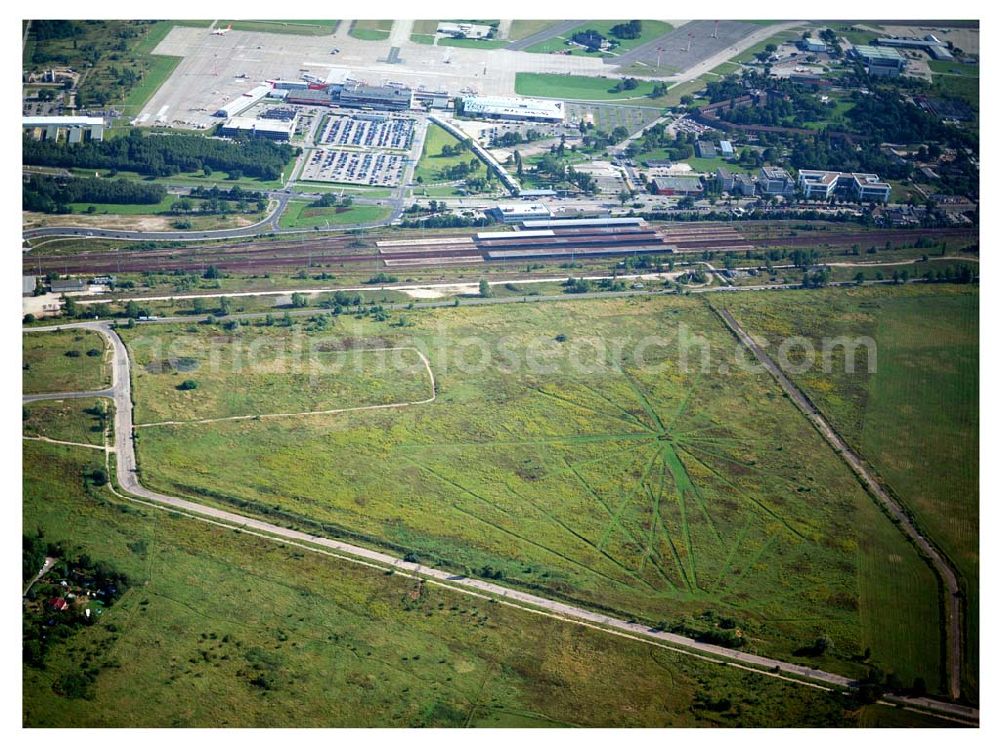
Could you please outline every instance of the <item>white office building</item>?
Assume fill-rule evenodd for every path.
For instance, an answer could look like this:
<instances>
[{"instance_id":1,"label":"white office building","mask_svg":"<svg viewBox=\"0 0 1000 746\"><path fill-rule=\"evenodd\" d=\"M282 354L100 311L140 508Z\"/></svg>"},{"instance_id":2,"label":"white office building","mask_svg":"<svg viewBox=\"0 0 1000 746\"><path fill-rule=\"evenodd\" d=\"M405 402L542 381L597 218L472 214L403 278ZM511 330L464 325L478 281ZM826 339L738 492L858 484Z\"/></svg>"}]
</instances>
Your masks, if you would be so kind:
<instances>
[{"instance_id":1,"label":"white office building","mask_svg":"<svg viewBox=\"0 0 1000 746\"><path fill-rule=\"evenodd\" d=\"M461 98L461 111L465 116L497 119L554 122L563 122L565 118L565 106L562 101L516 97L484 96L470 96Z\"/></svg>"}]
</instances>

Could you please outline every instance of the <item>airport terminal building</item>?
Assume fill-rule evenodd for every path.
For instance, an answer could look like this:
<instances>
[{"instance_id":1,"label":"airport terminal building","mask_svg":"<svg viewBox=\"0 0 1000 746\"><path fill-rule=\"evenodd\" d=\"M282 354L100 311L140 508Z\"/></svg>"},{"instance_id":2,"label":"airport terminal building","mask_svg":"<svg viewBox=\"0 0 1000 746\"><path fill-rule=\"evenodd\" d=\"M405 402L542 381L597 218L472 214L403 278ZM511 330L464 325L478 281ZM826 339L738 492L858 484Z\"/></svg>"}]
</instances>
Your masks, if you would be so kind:
<instances>
[{"instance_id":1,"label":"airport terminal building","mask_svg":"<svg viewBox=\"0 0 1000 746\"><path fill-rule=\"evenodd\" d=\"M461 113L467 116L491 119L549 122L563 122L565 118L565 109L563 101L515 97L483 96L469 96L461 98Z\"/></svg>"}]
</instances>

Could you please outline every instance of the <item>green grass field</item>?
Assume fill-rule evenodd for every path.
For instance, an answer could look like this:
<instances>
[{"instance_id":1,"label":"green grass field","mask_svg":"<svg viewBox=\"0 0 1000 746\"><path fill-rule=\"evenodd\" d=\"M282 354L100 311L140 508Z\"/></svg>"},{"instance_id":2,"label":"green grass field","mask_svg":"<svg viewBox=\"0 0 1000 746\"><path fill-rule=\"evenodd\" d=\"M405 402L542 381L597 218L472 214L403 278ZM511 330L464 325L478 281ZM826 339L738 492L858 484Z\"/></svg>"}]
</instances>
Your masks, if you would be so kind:
<instances>
[{"instance_id":1,"label":"green grass field","mask_svg":"<svg viewBox=\"0 0 1000 746\"><path fill-rule=\"evenodd\" d=\"M442 181L440 173L445 169L476 158L472 152L468 151L463 152L456 156L442 156L442 148L447 145L453 147L459 144L458 139L445 129L435 124L429 124L421 157L416 166L413 177L415 182L419 177L423 184L427 185Z\"/></svg>"},{"instance_id":2,"label":"green grass field","mask_svg":"<svg viewBox=\"0 0 1000 746\"><path fill-rule=\"evenodd\" d=\"M352 23L348 33L352 37L363 40L372 41L378 41L387 39L390 35L393 21L389 20L354 20Z\"/></svg>"},{"instance_id":3,"label":"green grass field","mask_svg":"<svg viewBox=\"0 0 1000 746\"><path fill-rule=\"evenodd\" d=\"M135 409L136 423L212 418L287 412L303 412L417 401L432 398L429 377L416 351L388 349L405 346L389 338L359 341L356 349L338 333L295 334L266 327L245 327L227 335L209 327L177 334L175 329L146 327L122 331L134 358L133 378L136 389L144 392ZM195 390L179 390L177 386L188 379L198 382Z\"/></svg>"},{"instance_id":4,"label":"green grass field","mask_svg":"<svg viewBox=\"0 0 1000 746\"><path fill-rule=\"evenodd\" d=\"M102 398L56 400L25 403L23 408L26 416L21 424L24 436L35 437L39 436L62 441L95 445L104 445L104 432L112 426L112 405L109 399ZM105 412L106 416L98 415L98 410Z\"/></svg>"},{"instance_id":5,"label":"green grass field","mask_svg":"<svg viewBox=\"0 0 1000 746\"><path fill-rule=\"evenodd\" d=\"M279 219L279 225L284 228L303 228L324 227L328 225L345 225L360 224L378 221L388 216L390 212L389 208L372 205L353 205L349 207L314 207L312 202L293 200L288 203L285 210Z\"/></svg>"},{"instance_id":6,"label":"green grass field","mask_svg":"<svg viewBox=\"0 0 1000 746\"><path fill-rule=\"evenodd\" d=\"M978 605L979 508L978 455L978 290L960 286L917 286L902 288L869 288L818 293L770 295L761 300L732 297L720 299L748 329L776 343L782 337L801 334L820 349L820 340L845 335L865 335L877 344L876 372L858 362L856 374L845 373L843 357L831 376L816 371L792 375L849 441L869 461L913 514L918 523L955 563L966 584L973 626ZM970 664L976 665L979 629L974 625L969 634ZM977 685L972 679L965 684L973 692Z\"/></svg>"},{"instance_id":7,"label":"green grass field","mask_svg":"<svg viewBox=\"0 0 1000 746\"><path fill-rule=\"evenodd\" d=\"M509 37L510 41L517 41L539 32L559 22L554 20L527 19L529 20L515 20L511 22Z\"/></svg>"},{"instance_id":8,"label":"green grass field","mask_svg":"<svg viewBox=\"0 0 1000 746\"><path fill-rule=\"evenodd\" d=\"M654 99L649 97L654 83L642 80L634 90L613 91L620 78L613 78L578 76L555 73L531 73L517 72L515 82L516 93L525 96L560 98L587 101L619 101L626 102L633 106L662 106L661 98Z\"/></svg>"},{"instance_id":9,"label":"green grass field","mask_svg":"<svg viewBox=\"0 0 1000 746\"><path fill-rule=\"evenodd\" d=\"M639 37L635 39L619 39L619 44L612 53L599 52L590 53L585 49L567 42L574 34L593 29L607 39L615 39L610 35L610 30L613 26L628 22L619 20L590 20L582 23L577 27L564 34L562 38L557 37L545 40L529 47L524 51L534 53L549 53L570 50L572 55L599 57L612 56L623 53L648 42L671 31L673 27L667 22L642 20L642 31Z\"/></svg>"},{"instance_id":10,"label":"green grass field","mask_svg":"<svg viewBox=\"0 0 1000 746\"><path fill-rule=\"evenodd\" d=\"M24 666L22 720L26 727L415 726L541 727L546 726L827 726L869 724L940 724L885 707L848 712L842 696L727 667L502 605L121 500L106 491L84 486L82 474L103 464L97 451L25 442L23 523L25 532L43 531L46 539L107 563L130 578L129 590L96 622L53 644L43 669ZM61 694L63 682L86 669L94 679L81 699Z\"/></svg>"},{"instance_id":11,"label":"green grass field","mask_svg":"<svg viewBox=\"0 0 1000 746\"><path fill-rule=\"evenodd\" d=\"M335 32L340 22L335 20L226 20L218 21L216 27L223 28L230 24L234 30L273 33L318 36L330 35Z\"/></svg>"},{"instance_id":12,"label":"green grass field","mask_svg":"<svg viewBox=\"0 0 1000 746\"><path fill-rule=\"evenodd\" d=\"M22 383L23 393L36 393L98 390L109 386L111 382L110 367L105 360L105 344L103 338L96 332L85 330L63 330L43 333L24 334L22 344ZM101 351L99 355L88 355L91 350Z\"/></svg>"},{"instance_id":13,"label":"green grass field","mask_svg":"<svg viewBox=\"0 0 1000 746\"><path fill-rule=\"evenodd\" d=\"M908 682L921 675L933 690L938 686L937 598L933 575L882 515L846 468L767 376L734 368L722 373L677 337L702 336L724 360L732 360L732 338L703 302L679 297L442 309L409 315L411 326L340 317L333 333L349 338L404 340L427 351L438 386L438 400L428 405L327 416L141 429L138 444L143 479L151 488L213 502L391 551L462 572L503 577L503 581L696 634L736 635L748 649L858 675L863 648L872 647L872 661ZM137 373L135 391L138 412L147 412L164 394ZM795 652L827 634L835 646L817 659ZM892 557L892 573L876 564ZM230 340L218 340L222 360Z\"/></svg>"}]
</instances>

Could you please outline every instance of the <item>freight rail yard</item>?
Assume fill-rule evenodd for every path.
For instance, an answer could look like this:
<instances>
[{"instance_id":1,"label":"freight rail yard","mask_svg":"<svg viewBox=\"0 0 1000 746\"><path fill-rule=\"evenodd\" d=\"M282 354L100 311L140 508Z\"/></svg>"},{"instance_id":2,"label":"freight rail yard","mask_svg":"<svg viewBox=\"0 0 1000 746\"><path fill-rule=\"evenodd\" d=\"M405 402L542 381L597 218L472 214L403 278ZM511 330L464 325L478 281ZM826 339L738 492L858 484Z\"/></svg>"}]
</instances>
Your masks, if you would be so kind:
<instances>
[{"instance_id":1,"label":"freight rail yard","mask_svg":"<svg viewBox=\"0 0 1000 746\"><path fill-rule=\"evenodd\" d=\"M528 260L558 263L571 259L647 255L698 255L708 252L744 252L775 247L870 247L901 240L900 230L849 230L797 234L790 228L762 231L721 222L654 224L637 217L624 219L524 221L519 229L508 231L465 231L437 234L421 231L393 232L405 238L382 239L343 235L308 239L245 242L210 246L123 251L86 251L45 255L26 253L23 263L25 272L102 273L203 270L209 265L231 272L261 272L311 267L359 264L375 268L406 267L439 267ZM938 240L975 240L975 230L945 228L923 231L921 235Z\"/></svg>"}]
</instances>

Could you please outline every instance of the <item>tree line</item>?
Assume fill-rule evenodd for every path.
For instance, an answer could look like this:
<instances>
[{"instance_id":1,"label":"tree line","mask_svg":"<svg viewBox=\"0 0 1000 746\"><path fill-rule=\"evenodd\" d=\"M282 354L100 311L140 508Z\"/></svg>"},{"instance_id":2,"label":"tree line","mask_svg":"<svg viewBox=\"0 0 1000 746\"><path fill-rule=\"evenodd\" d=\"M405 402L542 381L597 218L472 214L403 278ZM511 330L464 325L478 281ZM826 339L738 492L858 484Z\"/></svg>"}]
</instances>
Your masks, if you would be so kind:
<instances>
[{"instance_id":1,"label":"tree line","mask_svg":"<svg viewBox=\"0 0 1000 746\"><path fill-rule=\"evenodd\" d=\"M43 175L32 175L24 182L22 192L22 209L48 213L68 213L70 203L89 202L111 204L159 204L167 195L164 185L121 179L79 178L65 179Z\"/></svg>"},{"instance_id":2,"label":"tree line","mask_svg":"<svg viewBox=\"0 0 1000 746\"><path fill-rule=\"evenodd\" d=\"M283 167L297 152L292 146L262 139L231 141L192 135L145 135L135 128L126 138L70 144L34 140L26 135L22 143L22 159L24 164L67 168L110 169L136 171L147 176L160 177L208 169L215 169L270 180L279 178Z\"/></svg>"}]
</instances>

